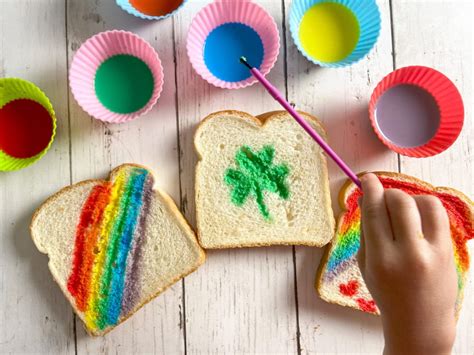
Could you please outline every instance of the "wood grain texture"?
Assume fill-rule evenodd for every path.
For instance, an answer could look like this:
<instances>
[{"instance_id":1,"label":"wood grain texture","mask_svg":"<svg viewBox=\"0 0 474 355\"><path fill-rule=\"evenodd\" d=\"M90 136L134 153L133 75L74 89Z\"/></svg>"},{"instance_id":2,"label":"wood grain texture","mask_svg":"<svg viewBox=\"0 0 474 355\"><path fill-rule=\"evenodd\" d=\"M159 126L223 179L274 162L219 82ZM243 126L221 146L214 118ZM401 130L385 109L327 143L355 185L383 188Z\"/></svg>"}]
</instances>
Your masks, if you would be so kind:
<instances>
[{"instance_id":1,"label":"wood grain texture","mask_svg":"<svg viewBox=\"0 0 474 355\"><path fill-rule=\"evenodd\" d=\"M393 69L389 0L378 0L382 18L382 31L377 44L368 57L349 67L338 69L319 68L307 60L298 52L287 26L287 76L288 98L299 109L312 113L323 121L328 132L329 142L333 148L355 172L375 170L397 171L397 155L389 150L378 140L371 127L368 115L368 100L378 81ZM316 271L324 249L296 247L296 272L298 292L299 325L301 334L300 340L302 353L311 354L379 353L383 347L383 340L379 318L335 305L328 304L319 298L314 287ZM334 213L338 214L340 210L337 200L338 192L347 178L334 163L328 162ZM291 0L285 0L285 15L289 17Z\"/></svg>"},{"instance_id":2,"label":"wood grain texture","mask_svg":"<svg viewBox=\"0 0 474 355\"><path fill-rule=\"evenodd\" d=\"M90 178L106 177L111 169L123 163L132 162L147 166L155 172L156 185L168 192L175 200L179 200L177 139L173 48L170 44L172 40L172 21L150 22L140 20L124 12L115 5L115 1L87 0L83 1L69 0L67 10L69 63L75 52L86 39L100 31L115 29L122 29L134 32L150 42L158 52L164 66L165 78L164 90L155 108L148 114L132 122L124 124L105 124L88 116L78 105L70 94L71 127L72 181L76 182ZM134 316L105 337L93 339L86 335L81 322L76 318L78 353L99 353L117 351L124 353L171 353L176 354L184 352L182 297L182 284L178 283L164 294L137 312Z\"/></svg>"},{"instance_id":3,"label":"wood grain texture","mask_svg":"<svg viewBox=\"0 0 474 355\"><path fill-rule=\"evenodd\" d=\"M219 353L296 353L297 347L292 248L287 247L272 248L213 251L209 253L208 261L198 272L186 278L185 282L186 306L186 341L188 354ZM180 156L182 199L182 206L187 218L194 224L194 174L196 159L193 143L193 137L196 126L202 118L215 111L226 109L234 109L246 111L254 115L280 108L259 85L236 91L218 89L213 87L196 75L189 62L186 51L186 34L192 18L207 1L191 1L175 18L176 46L177 55ZM275 67L268 77L280 88L284 89L283 49ZM274 16L281 31L282 8L280 1L268 0L258 2Z\"/></svg>"},{"instance_id":4,"label":"wood grain texture","mask_svg":"<svg viewBox=\"0 0 474 355\"><path fill-rule=\"evenodd\" d=\"M315 271L322 253L322 249L282 247L211 251L205 265L139 311L129 320L103 338L89 338L49 273L46 256L38 253L29 236L28 226L34 209L48 196L67 184L91 178L105 178L112 167L128 162L144 164L156 172L157 185L171 194L194 226L194 172L196 160L193 144L194 131L200 120L212 112L224 109L242 110L255 115L280 108L259 85L236 91L216 89L197 76L189 62L186 51L186 36L192 18L209 0L192 0L173 17L162 21L143 21L121 11L112 0L0 0L0 77L18 76L36 82L51 98L58 117L58 135L50 152L37 164L19 172L0 174L0 353L62 353L253 354L323 354L380 353L383 345L379 318L320 301L314 289ZM326 124L330 143L354 170L399 170L439 185L454 186L473 198L472 49L472 2L468 0L392 0L392 14L389 0L377 0L382 11L383 29L378 44L368 57L355 65L345 69L325 69L314 66L297 51L288 31L289 0L254 0L268 10L276 20L282 37L280 56L269 78L298 108L318 116ZM466 101L466 124L459 140L449 151L433 158L423 160L398 157L379 142L368 123L367 105L371 92L380 79L394 68L412 64L430 65L448 75L458 86ZM156 107L148 114L133 122L119 125L104 124L88 116L68 93L67 70L75 52L88 37L107 29L125 29L139 34L157 48L166 73L164 91ZM474 274L471 270L455 348L457 354L474 354ZM334 209L338 211L336 196L345 177L330 161L329 165Z\"/></svg>"},{"instance_id":5,"label":"wood grain texture","mask_svg":"<svg viewBox=\"0 0 474 355\"><path fill-rule=\"evenodd\" d=\"M64 14L64 3L53 0L9 1L0 1L0 77L20 77L31 81L38 85L51 100L57 115L58 135L49 153L41 160L34 165L20 171L0 173L0 353L74 353L73 313L62 293L53 280L47 266L48 258L38 252L32 241L29 231L29 225L34 209L53 192L69 183L69 146L68 127L66 51Z\"/></svg>"},{"instance_id":6,"label":"wood grain texture","mask_svg":"<svg viewBox=\"0 0 474 355\"><path fill-rule=\"evenodd\" d=\"M472 100L473 58L472 43L473 39L472 26L473 2L468 0L444 1L393 2L394 37L395 49L395 63L397 68L412 65L423 65L432 67L444 73L455 83L464 99L466 116L462 133L454 145L444 153L428 159L418 159L401 157L401 171L428 181L437 186L449 186L464 192L472 199L474 195L474 171L473 167L474 147L474 127L472 113ZM454 354L474 354L474 344L472 338L474 331L474 274L471 267L465 293L463 307L458 324ZM471 255L474 255L474 244L471 240L470 245Z\"/></svg>"}]
</instances>

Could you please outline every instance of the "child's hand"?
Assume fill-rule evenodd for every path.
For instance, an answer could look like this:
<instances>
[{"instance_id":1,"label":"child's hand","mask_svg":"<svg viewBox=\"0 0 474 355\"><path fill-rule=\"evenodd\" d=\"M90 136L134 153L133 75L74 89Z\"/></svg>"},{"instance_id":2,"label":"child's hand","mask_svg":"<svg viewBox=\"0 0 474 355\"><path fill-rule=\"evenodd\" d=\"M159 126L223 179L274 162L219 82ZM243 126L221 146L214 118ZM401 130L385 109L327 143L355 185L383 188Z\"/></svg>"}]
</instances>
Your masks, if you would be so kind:
<instances>
[{"instance_id":1,"label":"child's hand","mask_svg":"<svg viewBox=\"0 0 474 355\"><path fill-rule=\"evenodd\" d=\"M385 338L385 354L450 354L455 336L455 304L457 293L457 281L448 216L440 201L434 196L411 196L397 189L385 189L374 174L366 174L361 178L363 194L361 210L362 214L362 235L358 261L366 284L381 312Z\"/></svg>"}]
</instances>

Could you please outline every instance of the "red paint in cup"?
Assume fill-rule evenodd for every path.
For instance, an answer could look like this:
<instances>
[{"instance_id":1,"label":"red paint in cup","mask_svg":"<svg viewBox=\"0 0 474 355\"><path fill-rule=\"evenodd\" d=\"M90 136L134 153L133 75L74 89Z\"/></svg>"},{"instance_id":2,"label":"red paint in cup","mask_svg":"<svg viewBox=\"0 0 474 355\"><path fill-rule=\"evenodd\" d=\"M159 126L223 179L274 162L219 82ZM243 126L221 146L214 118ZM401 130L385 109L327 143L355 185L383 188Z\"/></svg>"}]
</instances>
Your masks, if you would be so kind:
<instances>
[{"instance_id":1,"label":"red paint in cup","mask_svg":"<svg viewBox=\"0 0 474 355\"><path fill-rule=\"evenodd\" d=\"M48 111L41 105L33 100L25 99L18 99L5 104L0 110L0 150L12 157L17 158L30 158L42 152L48 145L51 140L53 133L53 121Z\"/></svg>"}]
</instances>

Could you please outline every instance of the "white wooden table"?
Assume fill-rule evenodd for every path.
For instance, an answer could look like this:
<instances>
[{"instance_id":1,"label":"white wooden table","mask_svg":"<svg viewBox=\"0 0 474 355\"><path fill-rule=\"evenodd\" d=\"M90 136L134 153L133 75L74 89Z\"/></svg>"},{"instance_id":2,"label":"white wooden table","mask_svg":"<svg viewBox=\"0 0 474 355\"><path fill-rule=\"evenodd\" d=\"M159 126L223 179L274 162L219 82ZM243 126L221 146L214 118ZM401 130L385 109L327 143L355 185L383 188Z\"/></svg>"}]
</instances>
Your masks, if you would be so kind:
<instances>
[{"instance_id":1,"label":"white wooden table","mask_svg":"<svg viewBox=\"0 0 474 355\"><path fill-rule=\"evenodd\" d=\"M256 114L280 108L258 85L240 91L225 91L211 87L195 74L188 60L185 47L187 30L194 14L208 1L192 0L174 17L160 22L142 21L121 11L112 0L0 0L0 77L21 77L37 83L51 99L58 115L58 135L50 153L39 163L22 171L0 174L0 353L159 353L163 354L286 353L342 354L353 353L380 353L383 346L380 321L375 317L322 302L316 295L313 284L322 249L281 247L256 249L211 251L204 266L142 309L131 319L103 338L90 338L50 275L46 257L37 251L30 238L28 228L33 211L45 198L63 186L90 178L106 177L110 169L121 163L134 162L150 166L157 174L158 184L174 197L194 225L194 167L193 132L200 119L219 109L237 109ZM302 57L293 44L286 25L291 0L256 0L274 16L283 35L280 57L269 77L298 108L316 114L326 124L331 144L355 170L391 170L411 174L434 183L460 189L472 198L474 194L472 101L472 0L378 0L384 24L379 42L368 58L349 68L335 70L318 68ZM462 135L450 150L434 158L423 160L400 157L386 149L376 138L369 124L367 106L370 93L380 79L395 68L413 64L433 66L448 75L462 92L466 105L466 122ZM134 31L149 41L157 50L165 66L165 87L157 106L145 117L124 125L104 124L91 118L80 109L68 90L68 65L81 43L93 34L108 29L124 29ZM455 347L456 354L474 354L474 276L471 271ZM339 170L330 163L331 186L334 200L344 178Z\"/></svg>"}]
</instances>

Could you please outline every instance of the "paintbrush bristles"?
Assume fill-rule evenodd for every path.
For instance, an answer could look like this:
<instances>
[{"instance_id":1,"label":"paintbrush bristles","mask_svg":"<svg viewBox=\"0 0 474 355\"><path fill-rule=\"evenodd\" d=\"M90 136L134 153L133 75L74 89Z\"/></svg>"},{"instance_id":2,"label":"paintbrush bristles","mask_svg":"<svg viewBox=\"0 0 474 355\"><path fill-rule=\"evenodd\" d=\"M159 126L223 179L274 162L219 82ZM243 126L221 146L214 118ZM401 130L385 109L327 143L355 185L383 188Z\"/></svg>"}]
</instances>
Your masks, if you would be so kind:
<instances>
[{"instance_id":1,"label":"paintbrush bristles","mask_svg":"<svg viewBox=\"0 0 474 355\"><path fill-rule=\"evenodd\" d=\"M252 67L247 61L246 57L242 56L241 58L240 56L240 62L245 65L248 69L252 69Z\"/></svg>"}]
</instances>

